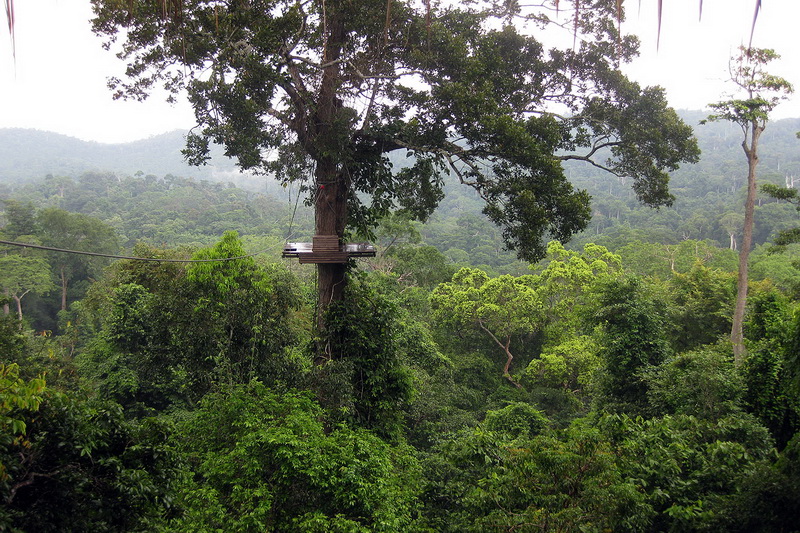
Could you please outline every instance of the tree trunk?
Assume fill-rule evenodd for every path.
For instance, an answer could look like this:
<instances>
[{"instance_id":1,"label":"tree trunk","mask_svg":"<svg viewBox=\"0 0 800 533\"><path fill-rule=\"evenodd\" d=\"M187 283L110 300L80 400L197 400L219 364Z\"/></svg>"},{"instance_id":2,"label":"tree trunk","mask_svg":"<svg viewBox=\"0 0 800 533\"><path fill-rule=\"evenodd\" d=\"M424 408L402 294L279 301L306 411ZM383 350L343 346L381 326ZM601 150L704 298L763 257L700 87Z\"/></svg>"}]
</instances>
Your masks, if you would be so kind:
<instances>
[{"instance_id":1,"label":"tree trunk","mask_svg":"<svg viewBox=\"0 0 800 533\"><path fill-rule=\"evenodd\" d=\"M61 291L61 310L63 311L67 309L67 297L68 281L66 275L65 267L63 265L60 269Z\"/></svg>"},{"instance_id":2,"label":"tree trunk","mask_svg":"<svg viewBox=\"0 0 800 533\"><path fill-rule=\"evenodd\" d=\"M507 357L506 362L504 366L503 372L503 376L512 384L518 388L523 387L517 382L513 379L510 373L510 366L513 360L513 356L510 351L510 337L506 344L503 348L505 352Z\"/></svg>"},{"instance_id":3,"label":"tree trunk","mask_svg":"<svg viewBox=\"0 0 800 533\"><path fill-rule=\"evenodd\" d=\"M743 326L746 304L748 284L748 260L751 247L754 221L754 210L756 194L756 166L758 162L758 143L760 135L764 128L753 120L751 124L752 132L749 147L746 138L742 144L748 163L748 180L742 243L739 255L739 259L737 283L737 295L732 327L731 338L734 354L734 362L738 367L743 361L745 350L743 332Z\"/></svg>"},{"instance_id":4,"label":"tree trunk","mask_svg":"<svg viewBox=\"0 0 800 533\"><path fill-rule=\"evenodd\" d=\"M346 187L340 182L340 178L335 168L327 170L319 163L317 169L317 196L315 204L315 231L317 235L335 235L340 238L343 234L346 217ZM320 364L335 357L326 341L326 329L325 316L331 304L342 300L344 288L346 283L346 271L347 265L342 263L322 263L317 265L318 300L317 307L317 327L319 339L316 362Z\"/></svg>"},{"instance_id":5,"label":"tree trunk","mask_svg":"<svg viewBox=\"0 0 800 533\"><path fill-rule=\"evenodd\" d=\"M485 331L503 350L506 355L506 361L503 368L503 377L507 379L512 384L518 388L523 388L520 384L514 380L510 373L510 366L513 360L513 356L510 350L511 335L510 335L505 338L505 344L498 339L488 328L486 328L482 321L478 320L479 327Z\"/></svg>"},{"instance_id":6,"label":"tree trunk","mask_svg":"<svg viewBox=\"0 0 800 533\"><path fill-rule=\"evenodd\" d=\"M18 318L21 322L23 318L23 316L21 304L21 297L16 297L18 296L14 295L12 296L16 303L17 309Z\"/></svg>"},{"instance_id":7,"label":"tree trunk","mask_svg":"<svg viewBox=\"0 0 800 533\"><path fill-rule=\"evenodd\" d=\"M312 150L316 164L315 173L315 235L334 235L342 239L347 219L347 200L349 192L349 183L344 172L341 159L345 152L344 148L349 142L349 131L345 128L343 132L338 125L344 104L337 94L342 79L338 61L346 38L344 22L335 5L330 5L327 15L327 30L323 72L314 113L311 119L315 142ZM322 263L317 265L318 294L317 317L318 341L316 362L322 363L335 357L326 338L325 316L331 304L342 300L346 279L346 263Z\"/></svg>"}]
</instances>

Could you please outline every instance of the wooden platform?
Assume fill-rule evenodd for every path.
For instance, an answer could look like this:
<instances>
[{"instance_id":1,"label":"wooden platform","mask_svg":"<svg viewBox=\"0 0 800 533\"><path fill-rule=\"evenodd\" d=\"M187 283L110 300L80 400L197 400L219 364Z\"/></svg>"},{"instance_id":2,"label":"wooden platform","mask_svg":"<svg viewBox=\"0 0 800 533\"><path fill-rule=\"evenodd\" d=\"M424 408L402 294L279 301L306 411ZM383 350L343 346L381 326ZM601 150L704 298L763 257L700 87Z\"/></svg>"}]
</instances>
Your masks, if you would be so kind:
<instances>
[{"instance_id":1,"label":"wooden platform","mask_svg":"<svg viewBox=\"0 0 800 533\"><path fill-rule=\"evenodd\" d=\"M345 263L352 257L372 257L376 255L375 249L372 245L364 243L357 243L342 245L337 235L314 235L312 243L287 243L284 248L282 257L298 257L300 264Z\"/></svg>"}]
</instances>

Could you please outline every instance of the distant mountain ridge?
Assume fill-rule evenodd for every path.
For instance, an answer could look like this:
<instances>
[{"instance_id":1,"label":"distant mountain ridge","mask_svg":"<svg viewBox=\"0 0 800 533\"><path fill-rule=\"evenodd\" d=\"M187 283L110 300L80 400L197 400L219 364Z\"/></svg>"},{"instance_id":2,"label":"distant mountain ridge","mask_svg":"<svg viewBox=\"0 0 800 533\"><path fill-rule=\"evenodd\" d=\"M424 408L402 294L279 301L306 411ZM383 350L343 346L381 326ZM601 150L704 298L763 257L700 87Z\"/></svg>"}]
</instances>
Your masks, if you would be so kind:
<instances>
[{"instance_id":1,"label":"distant mountain ridge","mask_svg":"<svg viewBox=\"0 0 800 533\"><path fill-rule=\"evenodd\" d=\"M76 178L88 171L110 172L120 175L150 174L160 177L170 174L181 177L220 182L232 182L244 188L261 191L265 185L265 178L240 173L232 159L225 157L222 147L212 146L210 164L202 167L193 167L186 163L181 152L185 145L186 131L176 130L133 142L113 144L85 141L62 134L32 129L2 128L0 132L0 184L19 185L42 179L49 174ZM760 172L773 170L788 171L796 176L800 173L799 162L800 144L794 135L800 128L800 119L780 119L770 123L763 136ZM708 113L695 110L677 110L687 124L692 126L704 152L702 159L709 162L720 157L738 162L743 158L741 150L741 131L737 125L727 122L712 123L704 126L697 125ZM596 169L588 168L582 172L599 173ZM394 154L393 158L404 159L402 154ZM683 167L680 172L693 167L689 165Z\"/></svg>"},{"instance_id":2,"label":"distant mountain ridge","mask_svg":"<svg viewBox=\"0 0 800 533\"><path fill-rule=\"evenodd\" d=\"M237 171L234 162L224 156L221 148L212 151L212 162L205 167L192 167L185 162L181 151L185 145L185 131L176 130L133 142L113 144L85 141L62 134L32 129L14 128L2 128L0 132L0 183L11 184L21 184L40 179L48 175L76 177L87 171L112 172L125 175L134 175L138 172L160 176L168 174L200 180L228 181L223 176Z\"/></svg>"}]
</instances>

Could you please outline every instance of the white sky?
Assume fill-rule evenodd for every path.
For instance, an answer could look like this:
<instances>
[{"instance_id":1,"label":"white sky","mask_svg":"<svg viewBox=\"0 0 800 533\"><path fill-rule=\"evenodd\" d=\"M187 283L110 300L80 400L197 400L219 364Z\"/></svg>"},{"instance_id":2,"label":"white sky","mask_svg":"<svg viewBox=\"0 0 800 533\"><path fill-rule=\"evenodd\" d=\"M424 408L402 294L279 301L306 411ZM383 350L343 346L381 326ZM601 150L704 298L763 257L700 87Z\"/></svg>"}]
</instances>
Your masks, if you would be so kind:
<instances>
[{"instance_id":1,"label":"white sky","mask_svg":"<svg viewBox=\"0 0 800 533\"><path fill-rule=\"evenodd\" d=\"M640 56L634 63L624 68L630 77L644 85L659 85L665 88L670 105L679 109L704 109L707 104L722 100L733 91L728 70L729 59L741 44L747 46L750 40L755 0L704 0L701 21L699 17L700 0L664 0L660 44L657 48L658 20L655 0L626 0L627 18L622 29L641 37ZM752 42L753 47L773 49L782 57L766 67L769 73L786 78L800 93L800 34L797 29L800 18L800 0L763 0ZM773 119L800 117L800 94L780 104L771 115Z\"/></svg>"},{"instance_id":2,"label":"white sky","mask_svg":"<svg viewBox=\"0 0 800 533\"><path fill-rule=\"evenodd\" d=\"M0 127L24 127L57 132L86 140L111 143L137 140L175 129L188 129L194 124L192 113L185 101L172 107L156 94L144 103L113 101L105 82L108 76L122 76L123 64L113 54L102 50L100 39L91 34L88 19L92 16L88 1L60 0L16 0L16 66L12 60L11 41L5 28L5 19L0 17ZM626 0L627 14L626 30L641 37L641 58L624 70L643 85L660 85L666 88L669 102L678 109L703 109L708 103L720 100L732 89L727 80L728 59L738 46L748 42L755 0L703 0L703 20L698 21L700 0L664 0L660 48L656 48L657 21L656 0ZM775 49L783 58L768 69L772 74L783 76L800 88L800 0L764 0L755 33L753 46ZM780 105L773 114L773 118L800 117L800 100L799 96Z\"/></svg>"}]
</instances>

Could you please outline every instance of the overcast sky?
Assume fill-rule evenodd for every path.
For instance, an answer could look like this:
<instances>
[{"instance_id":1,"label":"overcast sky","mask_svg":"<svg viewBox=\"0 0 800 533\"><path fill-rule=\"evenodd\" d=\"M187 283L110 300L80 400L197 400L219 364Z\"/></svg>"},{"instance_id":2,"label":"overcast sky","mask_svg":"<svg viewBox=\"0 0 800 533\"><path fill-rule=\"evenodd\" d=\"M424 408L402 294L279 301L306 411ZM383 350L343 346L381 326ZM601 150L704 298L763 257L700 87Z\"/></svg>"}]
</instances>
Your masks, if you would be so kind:
<instances>
[{"instance_id":1,"label":"overcast sky","mask_svg":"<svg viewBox=\"0 0 800 533\"><path fill-rule=\"evenodd\" d=\"M65 0L17 0L16 5L16 66L12 60L11 41L5 29L5 19L0 29L0 127L24 127L57 132L86 140L110 143L137 140L175 129L189 129L193 124L193 116L187 104L169 105L163 102L163 96L154 96L144 103L113 101L105 83L108 76L122 76L123 64L110 53L102 50L100 40L91 33L88 21L91 11L88 3ZM737 47L748 42L755 0L703 0L703 20L698 20L700 0L665 0L660 47L656 47L657 23L656 0L626 0L627 12L626 32L637 34L642 40L641 57L625 69L630 76L644 85L664 86L671 104L678 109L703 109L708 103L720 100L732 87L728 83L728 60ZM800 88L800 40L797 27L800 20L800 0L764 0L755 32L753 46L775 49L783 58L769 68L771 73L783 76ZM800 117L800 96L775 109L773 118Z\"/></svg>"}]
</instances>

